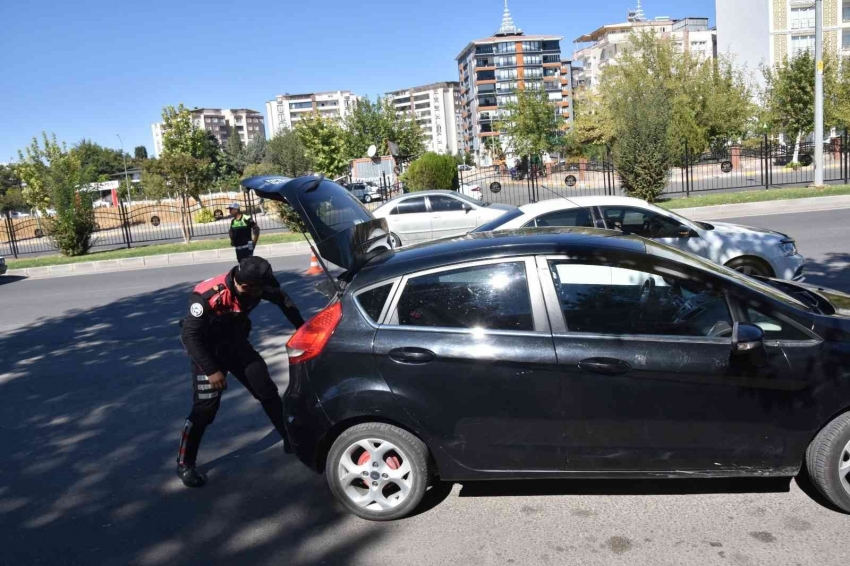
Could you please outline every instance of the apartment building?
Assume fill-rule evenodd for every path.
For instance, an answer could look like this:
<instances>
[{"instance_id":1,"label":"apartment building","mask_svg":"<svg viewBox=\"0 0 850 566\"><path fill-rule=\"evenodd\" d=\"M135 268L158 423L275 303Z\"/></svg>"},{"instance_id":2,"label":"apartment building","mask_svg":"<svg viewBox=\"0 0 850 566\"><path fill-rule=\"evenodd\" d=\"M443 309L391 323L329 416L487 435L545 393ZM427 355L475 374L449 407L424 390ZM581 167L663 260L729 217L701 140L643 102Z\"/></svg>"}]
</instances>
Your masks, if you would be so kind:
<instances>
[{"instance_id":1,"label":"apartment building","mask_svg":"<svg viewBox=\"0 0 850 566\"><path fill-rule=\"evenodd\" d=\"M266 112L272 136L283 129L291 129L306 115L317 113L324 117L339 119L344 119L357 101L359 97L349 91L333 91L327 92L300 94L288 94L279 95L266 103Z\"/></svg>"},{"instance_id":2,"label":"apartment building","mask_svg":"<svg viewBox=\"0 0 850 566\"><path fill-rule=\"evenodd\" d=\"M647 20L639 1L637 10L630 11L626 22L602 26L590 33L581 36L575 40L576 48L573 59L576 70L574 74L574 85L594 88L599 85L604 69L610 65L615 65L619 56L629 46L632 32L650 31L662 37L671 38L679 51L695 53L707 59L716 57L717 49L717 30L709 28L709 19L704 17L690 17L674 20L666 16L661 16Z\"/></svg>"},{"instance_id":3,"label":"apartment building","mask_svg":"<svg viewBox=\"0 0 850 566\"><path fill-rule=\"evenodd\" d=\"M758 71L761 64L774 65L807 49L814 51L815 43L815 0L748 0L744 2L737 0L716 0L718 32L718 52L732 55L738 64L746 66L758 80L762 81L762 74ZM823 0L824 51L835 56L850 57L850 0Z\"/></svg>"},{"instance_id":4,"label":"apartment building","mask_svg":"<svg viewBox=\"0 0 850 566\"><path fill-rule=\"evenodd\" d=\"M497 125L506 104L516 101L516 90L527 89L543 89L555 105L557 113L564 118L566 128L571 119L570 67L562 64L560 43L563 37L551 35L527 35L514 24L506 0L500 28L492 36L472 41L457 55L460 89L460 113L461 149L472 154L479 165L488 165L493 163L493 152L487 147L498 142L511 155L509 141L500 136ZM496 142L488 142L488 138L495 138Z\"/></svg>"},{"instance_id":5,"label":"apartment building","mask_svg":"<svg viewBox=\"0 0 850 566\"><path fill-rule=\"evenodd\" d=\"M249 109L196 108L190 111L195 127L203 129L212 133L223 148L226 144L231 134L231 128L235 128L243 144L247 145L254 138L260 136L265 137L264 117L260 112ZM157 156L161 155L163 148L163 141L164 123L156 123L151 126L154 142L154 152Z\"/></svg>"},{"instance_id":6,"label":"apartment building","mask_svg":"<svg viewBox=\"0 0 850 566\"><path fill-rule=\"evenodd\" d=\"M458 119L460 115L460 86L458 82L440 82L386 93L386 97L390 100L397 112L408 117L408 120L415 120L422 128L426 143L426 150L443 154L456 154L459 150Z\"/></svg>"}]
</instances>

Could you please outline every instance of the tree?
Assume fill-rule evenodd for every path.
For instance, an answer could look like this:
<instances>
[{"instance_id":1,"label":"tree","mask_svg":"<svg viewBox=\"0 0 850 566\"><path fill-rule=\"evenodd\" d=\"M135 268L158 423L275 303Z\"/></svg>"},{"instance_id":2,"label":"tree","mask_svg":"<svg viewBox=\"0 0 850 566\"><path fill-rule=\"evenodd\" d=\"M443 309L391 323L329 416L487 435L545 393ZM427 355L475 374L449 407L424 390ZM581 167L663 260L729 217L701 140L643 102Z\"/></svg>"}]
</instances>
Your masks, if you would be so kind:
<instances>
[{"instance_id":1,"label":"tree","mask_svg":"<svg viewBox=\"0 0 850 566\"><path fill-rule=\"evenodd\" d=\"M69 151L73 154L80 160L85 176L99 182L108 181L113 174L123 171L124 158L127 157L120 151L103 147L98 144L84 138Z\"/></svg>"},{"instance_id":2,"label":"tree","mask_svg":"<svg viewBox=\"0 0 850 566\"><path fill-rule=\"evenodd\" d=\"M186 198L190 196L200 202L199 194L212 182L210 163L205 159L199 159L182 153L168 154L164 153L158 160L147 160L143 173L142 182L146 195L152 198L161 199L168 195L176 194L180 199L181 224L183 232L184 241L188 243L190 239L186 219Z\"/></svg>"},{"instance_id":3,"label":"tree","mask_svg":"<svg viewBox=\"0 0 850 566\"><path fill-rule=\"evenodd\" d=\"M306 229L300 217L291 206L284 202L273 201L272 206L285 225L290 231L298 233L304 233ZM290 176L279 166L273 163L267 162L259 164L253 164L248 166L244 173L244 178L265 175L273 175ZM279 133L275 138L281 137Z\"/></svg>"},{"instance_id":4,"label":"tree","mask_svg":"<svg viewBox=\"0 0 850 566\"><path fill-rule=\"evenodd\" d=\"M263 162L266 156L267 144L265 137L262 135L256 135L246 146L244 150L242 160L246 167L253 164L258 164Z\"/></svg>"},{"instance_id":5,"label":"tree","mask_svg":"<svg viewBox=\"0 0 850 566\"><path fill-rule=\"evenodd\" d=\"M265 162L273 165L276 169L276 174L294 178L308 174L312 169L310 161L306 155L305 147L296 131L288 129L281 129L275 137L267 144Z\"/></svg>"},{"instance_id":6,"label":"tree","mask_svg":"<svg viewBox=\"0 0 850 566\"><path fill-rule=\"evenodd\" d=\"M305 149L305 154L310 161L314 170L332 178L340 177L349 171L349 162L346 156L346 146L345 133L339 123L332 119L323 117L318 114L313 114L302 118L298 123L295 130Z\"/></svg>"},{"instance_id":7,"label":"tree","mask_svg":"<svg viewBox=\"0 0 850 566\"><path fill-rule=\"evenodd\" d=\"M504 106L501 118L497 123L497 127L500 133L508 139L509 143L515 154L522 156L530 155L540 156L544 153L552 150L559 145L558 139L561 133L564 122L563 118L557 114L555 105L549 100L546 91L542 89L526 89L516 91L516 102L510 102Z\"/></svg>"},{"instance_id":8,"label":"tree","mask_svg":"<svg viewBox=\"0 0 850 566\"><path fill-rule=\"evenodd\" d=\"M565 137L565 144L568 149L568 153L579 155L583 153L582 149L586 146L606 147L612 145L614 133L614 126L608 107L605 103L602 93L585 88L575 89L573 100L573 123L572 127Z\"/></svg>"},{"instance_id":9,"label":"tree","mask_svg":"<svg viewBox=\"0 0 850 566\"><path fill-rule=\"evenodd\" d=\"M430 152L424 154L410 165L402 178L408 191L437 190L458 190L459 184L457 166L454 158L449 155L443 155Z\"/></svg>"},{"instance_id":10,"label":"tree","mask_svg":"<svg viewBox=\"0 0 850 566\"><path fill-rule=\"evenodd\" d=\"M620 176L623 188L629 195L652 202L659 196L665 187L667 174L672 164L672 160L668 141L672 109L665 104L667 95L662 86L649 81L643 90L633 92L627 104L620 109L622 113L615 133L617 140L614 151L614 162Z\"/></svg>"},{"instance_id":11,"label":"tree","mask_svg":"<svg viewBox=\"0 0 850 566\"><path fill-rule=\"evenodd\" d=\"M499 137L494 136L484 137L483 146L484 152L490 156L492 160L504 162L506 158L505 150Z\"/></svg>"},{"instance_id":12,"label":"tree","mask_svg":"<svg viewBox=\"0 0 850 566\"><path fill-rule=\"evenodd\" d=\"M142 145L140 146L136 146L134 150L134 159L137 161L143 161L148 159L148 154L146 146Z\"/></svg>"},{"instance_id":13,"label":"tree","mask_svg":"<svg viewBox=\"0 0 850 566\"><path fill-rule=\"evenodd\" d=\"M231 126L229 134L224 151L229 156L232 161L237 162L241 160L244 148L241 138L235 126Z\"/></svg>"},{"instance_id":14,"label":"tree","mask_svg":"<svg viewBox=\"0 0 850 566\"><path fill-rule=\"evenodd\" d=\"M388 140L398 144L400 155L418 157L425 150L425 143L421 127L412 115L398 112L388 98L379 99L373 104L367 97L357 101L345 119L344 128L347 157L352 159L365 157L370 145L376 145L378 155L390 155Z\"/></svg>"},{"instance_id":15,"label":"tree","mask_svg":"<svg viewBox=\"0 0 850 566\"><path fill-rule=\"evenodd\" d=\"M811 52L804 51L774 67L762 67L766 83L763 104L765 110L763 118L769 127L796 138L793 162L798 163L801 138L814 131L814 89L815 61ZM840 103L835 97L843 82L838 78L836 61L830 57L824 57L824 123L827 128L840 122Z\"/></svg>"},{"instance_id":16,"label":"tree","mask_svg":"<svg viewBox=\"0 0 850 566\"><path fill-rule=\"evenodd\" d=\"M0 164L0 212L4 212L25 208L26 204L22 192L22 180L15 165L6 165Z\"/></svg>"},{"instance_id":17,"label":"tree","mask_svg":"<svg viewBox=\"0 0 850 566\"><path fill-rule=\"evenodd\" d=\"M83 167L79 152L69 152L65 144L57 141L55 135L49 137L44 132L41 145L34 137L31 143L23 152L19 151L18 173L26 186L23 195L30 204L45 213L48 207L54 208L57 214L45 220L45 226L53 241L63 254L71 256L83 255L90 250L96 225L90 194L83 189L95 180L93 167Z\"/></svg>"}]
</instances>

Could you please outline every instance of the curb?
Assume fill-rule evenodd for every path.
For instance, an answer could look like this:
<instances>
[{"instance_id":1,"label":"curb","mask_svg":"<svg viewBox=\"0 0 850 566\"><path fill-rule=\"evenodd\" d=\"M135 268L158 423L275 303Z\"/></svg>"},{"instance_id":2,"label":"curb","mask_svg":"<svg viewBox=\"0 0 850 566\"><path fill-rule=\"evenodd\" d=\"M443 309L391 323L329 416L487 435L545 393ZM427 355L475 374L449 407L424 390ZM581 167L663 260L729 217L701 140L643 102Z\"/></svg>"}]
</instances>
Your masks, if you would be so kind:
<instances>
[{"instance_id":1,"label":"curb","mask_svg":"<svg viewBox=\"0 0 850 566\"><path fill-rule=\"evenodd\" d=\"M687 208L674 208L675 212L693 220L719 220L725 218L730 218L804 212L819 212L839 209L850 208L850 195L839 195L835 196L813 197L794 199L710 206Z\"/></svg>"},{"instance_id":2,"label":"curb","mask_svg":"<svg viewBox=\"0 0 850 566\"><path fill-rule=\"evenodd\" d=\"M219 249L118 259L21 269L9 269L5 275L32 278L45 278L136 270L156 267L179 266L227 261L235 263L235 254L231 248ZM305 253L311 251L307 242L290 242L286 243L258 245L254 254L266 258L271 258Z\"/></svg>"}]
</instances>

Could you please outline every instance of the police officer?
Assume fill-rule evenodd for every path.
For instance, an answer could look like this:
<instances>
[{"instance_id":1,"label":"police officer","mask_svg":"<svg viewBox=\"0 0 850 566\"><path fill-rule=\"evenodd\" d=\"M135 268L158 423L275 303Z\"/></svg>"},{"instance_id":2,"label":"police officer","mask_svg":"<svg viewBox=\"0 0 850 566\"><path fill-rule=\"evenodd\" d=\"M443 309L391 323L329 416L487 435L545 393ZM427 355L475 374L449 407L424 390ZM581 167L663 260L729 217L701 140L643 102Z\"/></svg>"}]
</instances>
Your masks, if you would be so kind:
<instances>
[{"instance_id":1,"label":"police officer","mask_svg":"<svg viewBox=\"0 0 850 566\"><path fill-rule=\"evenodd\" d=\"M238 202L232 202L227 208L232 219L229 231L229 235L231 244L235 249L238 262L245 258L252 256L260 235L260 229L251 216L242 213Z\"/></svg>"},{"instance_id":2,"label":"police officer","mask_svg":"<svg viewBox=\"0 0 850 566\"><path fill-rule=\"evenodd\" d=\"M297 329L304 323L298 308L281 288L268 261L259 257L250 257L243 260L229 272L205 281L195 287L189 299L189 314L182 324L182 341L192 361L193 405L191 412L184 424L177 461L177 474L187 487L200 487L206 483L206 476L195 469L196 458L205 429L213 422L220 404L222 392L227 388L226 375L230 372L258 401L287 446L282 401L264 360L254 349L248 339L251 327L249 314L263 299L275 304Z\"/></svg>"}]
</instances>

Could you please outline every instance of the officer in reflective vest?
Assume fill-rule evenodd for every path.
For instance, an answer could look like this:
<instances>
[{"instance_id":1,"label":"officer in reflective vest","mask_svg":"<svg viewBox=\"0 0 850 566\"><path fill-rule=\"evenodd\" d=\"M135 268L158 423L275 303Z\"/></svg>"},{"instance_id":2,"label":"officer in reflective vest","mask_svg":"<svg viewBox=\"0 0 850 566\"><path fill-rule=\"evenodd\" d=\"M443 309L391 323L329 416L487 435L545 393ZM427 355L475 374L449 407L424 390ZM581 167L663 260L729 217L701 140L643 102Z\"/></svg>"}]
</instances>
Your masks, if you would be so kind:
<instances>
[{"instance_id":1,"label":"officer in reflective vest","mask_svg":"<svg viewBox=\"0 0 850 566\"><path fill-rule=\"evenodd\" d=\"M182 324L182 341L192 361L193 407L183 427L177 462L177 474L187 487L200 487L206 483L206 476L195 469L197 454L205 429L213 422L219 407L222 393L227 387L226 376L229 372L260 402L263 409L284 441L284 449L288 448L284 423L283 406L277 387L271 378L265 361L254 349L248 339L251 327L250 313L263 299L275 304L297 329L304 323L298 308L281 288L268 261L259 257L250 257L243 260L229 272L203 282L196 286L189 298L189 314Z\"/></svg>"},{"instance_id":2,"label":"officer in reflective vest","mask_svg":"<svg viewBox=\"0 0 850 566\"><path fill-rule=\"evenodd\" d=\"M232 218L229 233L231 244L236 250L237 262L252 255L259 239L260 229L251 216L242 213L238 202L233 202L228 207L229 214Z\"/></svg>"}]
</instances>

